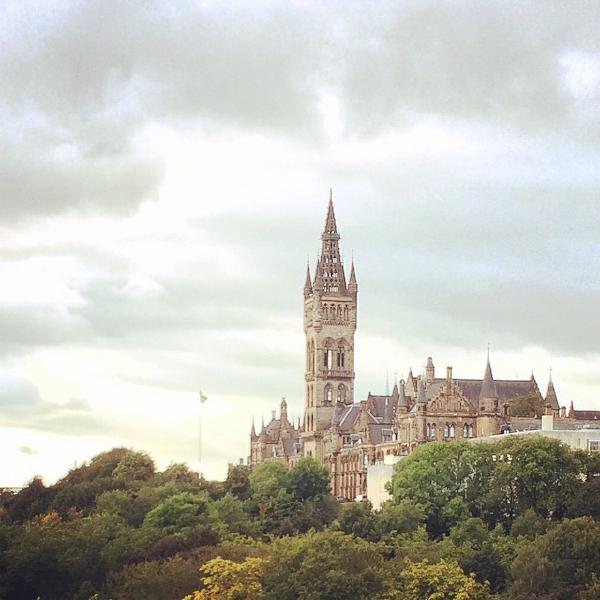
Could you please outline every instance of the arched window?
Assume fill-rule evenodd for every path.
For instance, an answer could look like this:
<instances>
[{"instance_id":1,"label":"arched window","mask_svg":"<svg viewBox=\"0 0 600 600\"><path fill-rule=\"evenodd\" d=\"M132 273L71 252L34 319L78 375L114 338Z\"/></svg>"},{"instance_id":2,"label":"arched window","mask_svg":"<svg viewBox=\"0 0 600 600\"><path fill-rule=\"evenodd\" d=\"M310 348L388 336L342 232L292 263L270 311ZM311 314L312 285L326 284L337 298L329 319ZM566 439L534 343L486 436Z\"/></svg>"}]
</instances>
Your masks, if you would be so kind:
<instances>
[{"instance_id":1,"label":"arched window","mask_svg":"<svg viewBox=\"0 0 600 600\"><path fill-rule=\"evenodd\" d=\"M468 438L469 436L469 428L468 424L465 423L463 427L463 436L464 438Z\"/></svg>"},{"instance_id":2,"label":"arched window","mask_svg":"<svg viewBox=\"0 0 600 600\"><path fill-rule=\"evenodd\" d=\"M340 306L338 306L337 313L338 320L342 320L342 307Z\"/></svg>"},{"instance_id":3,"label":"arched window","mask_svg":"<svg viewBox=\"0 0 600 600\"><path fill-rule=\"evenodd\" d=\"M445 438L449 438L450 436L450 427L448 423L446 423L444 427L444 436Z\"/></svg>"},{"instance_id":4,"label":"arched window","mask_svg":"<svg viewBox=\"0 0 600 600\"><path fill-rule=\"evenodd\" d=\"M337 365L338 369L343 369L345 364L345 354L343 346L339 345L337 351Z\"/></svg>"},{"instance_id":5,"label":"arched window","mask_svg":"<svg viewBox=\"0 0 600 600\"><path fill-rule=\"evenodd\" d=\"M325 388L324 392L324 398L325 402L330 403L332 402L333 398L333 391L332 386L328 384Z\"/></svg>"},{"instance_id":6,"label":"arched window","mask_svg":"<svg viewBox=\"0 0 600 600\"><path fill-rule=\"evenodd\" d=\"M437 437L437 428L435 423L434 422L431 426L431 435L432 439L436 439Z\"/></svg>"},{"instance_id":7,"label":"arched window","mask_svg":"<svg viewBox=\"0 0 600 600\"><path fill-rule=\"evenodd\" d=\"M455 436L455 425L451 423L449 433L449 437L453 439Z\"/></svg>"},{"instance_id":8,"label":"arched window","mask_svg":"<svg viewBox=\"0 0 600 600\"><path fill-rule=\"evenodd\" d=\"M341 383L338 387L337 396L337 401L340 402L345 402L346 394L346 387L342 384Z\"/></svg>"},{"instance_id":9,"label":"arched window","mask_svg":"<svg viewBox=\"0 0 600 600\"><path fill-rule=\"evenodd\" d=\"M428 423L426 427L426 435L427 439L431 439L431 425Z\"/></svg>"},{"instance_id":10,"label":"arched window","mask_svg":"<svg viewBox=\"0 0 600 600\"><path fill-rule=\"evenodd\" d=\"M328 307L325 303L323 306L323 317L326 321L328 318Z\"/></svg>"}]
</instances>

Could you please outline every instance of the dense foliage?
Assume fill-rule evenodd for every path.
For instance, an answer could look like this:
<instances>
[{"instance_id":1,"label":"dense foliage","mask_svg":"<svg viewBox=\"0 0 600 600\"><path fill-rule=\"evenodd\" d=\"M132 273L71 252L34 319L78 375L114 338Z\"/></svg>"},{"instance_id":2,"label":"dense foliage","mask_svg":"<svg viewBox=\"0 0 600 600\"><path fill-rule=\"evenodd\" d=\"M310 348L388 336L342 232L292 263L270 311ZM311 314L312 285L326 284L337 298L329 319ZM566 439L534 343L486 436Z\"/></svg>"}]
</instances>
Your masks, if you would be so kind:
<instances>
[{"instance_id":1,"label":"dense foliage","mask_svg":"<svg viewBox=\"0 0 600 600\"><path fill-rule=\"evenodd\" d=\"M109 600L194 598L277 600L423 600L437 598L476 600L503 598L514 600L587 600L600 595L600 456L573 451L555 441L539 437L523 439L507 438L493 445L461 442L427 444L398 463L390 488L392 499L376 512L368 502L339 504L329 493L327 470L312 459L302 459L291 471L275 460L251 470L243 466L232 467L225 482L209 482L183 465L173 465L159 473L148 455L119 447L101 454L48 487L38 477L17 494L0 493L0 599L5 600Z\"/></svg>"}]
</instances>

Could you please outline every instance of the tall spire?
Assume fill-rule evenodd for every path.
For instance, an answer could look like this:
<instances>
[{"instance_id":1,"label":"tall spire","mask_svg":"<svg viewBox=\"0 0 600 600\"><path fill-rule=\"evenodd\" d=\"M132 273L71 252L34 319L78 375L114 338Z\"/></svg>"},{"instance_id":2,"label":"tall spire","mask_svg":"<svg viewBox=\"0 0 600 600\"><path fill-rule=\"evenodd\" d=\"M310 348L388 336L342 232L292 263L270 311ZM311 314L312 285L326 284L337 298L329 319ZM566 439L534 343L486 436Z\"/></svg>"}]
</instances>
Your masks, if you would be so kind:
<instances>
[{"instance_id":1,"label":"tall spire","mask_svg":"<svg viewBox=\"0 0 600 600\"><path fill-rule=\"evenodd\" d=\"M252 418L251 437L253 439L257 438L255 426L254 415Z\"/></svg>"},{"instance_id":2,"label":"tall spire","mask_svg":"<svg viewBox=\"0 0 600 600\"><path fill-rule=\"evenodd\" d=\"M332 188L330 188L328 208L325 227L322 238L326 235L331 236L337 236L337 239L339 239L339 235L337 231L337 227L336 222L333 202L332 193Z\"/></svg>"},{"instance_id":3,"label":"tall spire","mask_svg":"<svg viewBox=\"0 0 600 600\"><path fill-rule=\"evenodd\" d=\"M320 255L317 264L313 286L313 290L319 294L336 296L345 295L347 291L345 275L339 248L339 242L340 236L337 229L331 189L330 194L325 225L324 231L321 236L322 244Z\"/></svg>"},{"instance_id":4,"label":"tall spire","mask_svg":"<svg viewBox=\"0 0 600 600\"><path fill-rule=\"evenodd\" d=\"M488 348L488 353L486 367L481 389L480 395L480 399L497 399L498 397L496 387L491 368L489 356L489 346Z\"/></svg>"}]
</instances>

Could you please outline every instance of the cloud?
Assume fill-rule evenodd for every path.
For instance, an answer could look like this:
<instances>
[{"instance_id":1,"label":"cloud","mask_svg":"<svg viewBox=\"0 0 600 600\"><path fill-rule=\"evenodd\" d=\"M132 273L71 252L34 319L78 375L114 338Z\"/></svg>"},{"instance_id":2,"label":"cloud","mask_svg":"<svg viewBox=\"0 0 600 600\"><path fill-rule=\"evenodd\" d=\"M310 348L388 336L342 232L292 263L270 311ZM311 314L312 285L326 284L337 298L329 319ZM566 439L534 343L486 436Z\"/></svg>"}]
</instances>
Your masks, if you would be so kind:
<instances>
[{"instance_id":1,"label":"cloud","mask_svg":"<svg viewBox=\"0 0 600 600\"><path fill-rule=\"evenodd\" d=\"M404 129L430 116L487 124L522 132L557 131L571 139L593 144L600 121L600 45L594 26L600 16L600 9L592 3L580 3L576 11L563 3L547 3L541 11L538 3L476 2L335 3L306 5L229 3L226 8L220 4L99 1L65 2L32 9L26 2L7 4L0 77L8 143L0 148L1 194L6 200L6 217L52 214L61 210L129 212L145 200L154 198L164 175L161 159L145 152L147 126L158 123L180 131L201 122L205 136L218 131L253 131L319 145L327 139L329 129L322 106L336 104L338 129L347 139L370 138L392 129Z\"/></svg>"},{"instance_id":2,"label":"cloud","mask_svg":"<svg viewBox=\"0 0 600 600\"><path fill-rule=\"evenodd\" d=\"M86 400L79 398L73 398L62 404L48 402L42 398L37 387L25 378L4 373L0 373L0 425L12 427L25 427L36 430L49 431L70 435L91 435L107 431L106 424L94 413Z\"/></svg>"},{"instance_id":3,"label":"cloud","mask_svg":"<svg viewBox=\"0 0 600 600\"><path fill-rule=\"evenodd\" d=\"M32 447L23 445L19 447L18 451L22 454L27 455L34 455L38 454L38 451Z\"/></svg>"}]
</instances>

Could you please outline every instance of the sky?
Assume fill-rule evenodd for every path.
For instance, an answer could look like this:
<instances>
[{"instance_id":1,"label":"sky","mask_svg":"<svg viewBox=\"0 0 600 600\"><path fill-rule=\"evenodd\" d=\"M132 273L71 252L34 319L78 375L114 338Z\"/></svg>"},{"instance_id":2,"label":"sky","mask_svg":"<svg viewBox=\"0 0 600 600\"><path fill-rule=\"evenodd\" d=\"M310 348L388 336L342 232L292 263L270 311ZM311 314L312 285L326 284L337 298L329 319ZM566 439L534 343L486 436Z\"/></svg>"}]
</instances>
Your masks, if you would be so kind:
<instances>
[{"instance_id":1,"label":"sky","mask_svg":"<svg viewBox=\"0 0 600 600\"><path fill-rule=\"evenodd\" d=\"M534 377L545 390L550 367L560 404L600 409L600 233L600 6L597 2L511 1L296 2L89 0L78 2L6 0L0 6L0 452L0 486L20 486L37 473L50 482L97 453L121 445L149 452L161 467L183 461L198 469L199 390L209 398L202 406L202 470L208 477L223 478L228 464L247 455L251 420L267 418L285 396L292 416L301 416L303 403L302 293L307 263L316 261L331 186L345 262L354 256L359 286L359 321L356 339L356 398L385 391L387 382L421 369L429 355L441 374L451 364L457 377L482 377L489 342L495 378Z\"/></svg>"}]
</instances>

